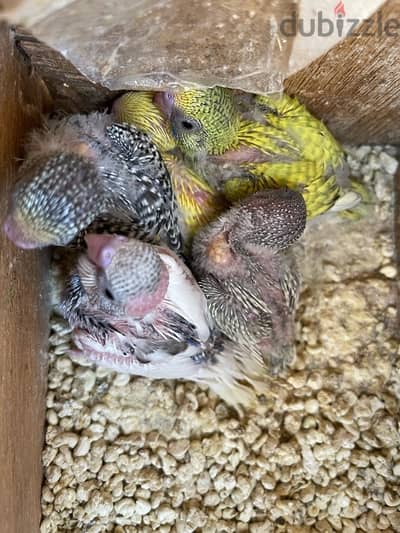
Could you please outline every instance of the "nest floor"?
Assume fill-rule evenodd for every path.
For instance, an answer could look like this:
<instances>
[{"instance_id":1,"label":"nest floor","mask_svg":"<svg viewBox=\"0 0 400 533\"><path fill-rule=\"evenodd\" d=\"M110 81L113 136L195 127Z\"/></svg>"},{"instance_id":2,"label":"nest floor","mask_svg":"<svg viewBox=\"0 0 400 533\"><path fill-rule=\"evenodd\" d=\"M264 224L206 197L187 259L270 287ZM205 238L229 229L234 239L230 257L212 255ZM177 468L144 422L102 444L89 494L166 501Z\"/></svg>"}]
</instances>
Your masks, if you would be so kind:
<instances>
[{"instance_id":1,"label":"nest floor","mask_svg":"<svg viewBox=\"0 0 400 533\"><path fill-rule=\"evenodd\" d=\"M42 494L42 533L81 532L147 533L234 532L359 532L400 532L400 441L399 422L400 380L399 343L395 340L396 304L393 226L393 177L396 170L395 150L390 146L348 148L348 159L354 175L360 177L371 191L371 202L361 220L352 221L329 215L309 225L300 254L304 281L298 316L298 357L285 376L271 380L256 413L250 413L242 419L207 389L188 382L152 381L75 363L65 354L69 346L69 330L58 318L53 319L50 341L46 439L43 457L45 478Z\"/></svg>"}]
</instances>

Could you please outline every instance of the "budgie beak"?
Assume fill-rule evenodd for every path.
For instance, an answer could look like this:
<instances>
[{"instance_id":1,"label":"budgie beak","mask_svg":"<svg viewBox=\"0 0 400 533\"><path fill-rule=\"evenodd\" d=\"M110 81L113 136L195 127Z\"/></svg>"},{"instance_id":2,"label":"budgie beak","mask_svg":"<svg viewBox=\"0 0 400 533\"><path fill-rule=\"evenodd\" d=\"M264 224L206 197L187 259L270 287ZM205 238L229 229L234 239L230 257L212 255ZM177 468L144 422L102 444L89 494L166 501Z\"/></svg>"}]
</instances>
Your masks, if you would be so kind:
<instances>
[{"instance_id":1,"label":"budgie beak","mask_svg":"<svg viewBox=\"0 0 400 533\"><path fill-rule=\"evenodd\" d=\"M125 237L112 235L102 234L99 235L95 234L87 234L85 238L88 250L87 253L90 260L97 266L105 270L110 265L115 254L120 246L128 240Z\"/></svg>"},{"instance_id":2,"label":"budgie beak","mask_svg":"<svg viewBox=\"0 0 400 533\"><path fill-rule=\"evenodd\" d=\"M157 106L167 119L170 119L173 110L174 104L174 94L170 91L161 91L163 92L158 92L154 95L153 99L153 103Z\"/></svg>"},{"instance_id":3,"label":"budgie beak","mask_svg":"<svg viewBox=\"0 0 400 533\"><path fill-rule=\"evenodd\" d=\"M9 240L11 240L17 247L25 249L31 249L36 247L35 243L32 243L28 240L26 238L23 231L15 224L10 214L6 219L3 225L3 229Z\"/></svg>"},{"instance_id":4,"label":"budgie beak","mask_svg":"<svg viewBox=\"0 0 400 533\"><path fill-rule=\"evenodd\" d=\"M19 215L18 210L13 213L8 215L3 225L3 229L9 240L10 240L18 247L22 249L33 249L43 247L49 245L48 239L49 237L45 231L41 232L37 231L27 226Z\"/></svg>"}]
</instances>

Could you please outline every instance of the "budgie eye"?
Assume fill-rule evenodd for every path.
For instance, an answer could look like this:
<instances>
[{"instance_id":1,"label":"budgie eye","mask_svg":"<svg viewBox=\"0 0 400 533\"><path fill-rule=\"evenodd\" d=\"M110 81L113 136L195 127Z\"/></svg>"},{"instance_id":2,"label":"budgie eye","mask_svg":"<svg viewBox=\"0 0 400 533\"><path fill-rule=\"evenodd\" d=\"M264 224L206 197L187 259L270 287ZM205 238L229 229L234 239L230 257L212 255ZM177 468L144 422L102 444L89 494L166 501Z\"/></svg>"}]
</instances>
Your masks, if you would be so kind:
<instances>
[{"instance_id":1,"label":"budgie eye","mask_svg":"<svg viewBox=\"0 0 400 533\"><path fill-rule=\"evenodd\" d=\"M109 288L105 288L104 292L104 296L108 299L114 301L115 299L114 295L113 294L110 290Z\"/></svg>"},{"instance_id":2,"label":"budgie eye","mask_svg":"<svg viewBox=\"0 0 400 533\"><path fill-rule=\"evenodd\" d=\"M187 118L179 120L179 124L182 130L188 132L193 132L199 130L199 125L193 120L191 120Z\"/></svg>"},{"instance_id":3,"label":"budgie eye","mask_svg":"<svg viewBox=\"0 0 400 533\"><path fill-rule=\"evenodd\" d=\"M183 120L181 123L182 127L187 130L189 131L193 129L194 129L194 124L186 120Z\"/></svg>"},{"instance_id":4,"label":"budgie eye","mask_svg":"<svg viewBox=\"0 0 400 533\"><path fill-rule=\"evenodd\" d=\"M97 284L99 291L104 298L109 301L112 302L116 301L116 297L113 290L110 288L110 284L107 278L104 273L105 272L99 272L98 270L97 277Z\"/></svg>"}]
</instances>

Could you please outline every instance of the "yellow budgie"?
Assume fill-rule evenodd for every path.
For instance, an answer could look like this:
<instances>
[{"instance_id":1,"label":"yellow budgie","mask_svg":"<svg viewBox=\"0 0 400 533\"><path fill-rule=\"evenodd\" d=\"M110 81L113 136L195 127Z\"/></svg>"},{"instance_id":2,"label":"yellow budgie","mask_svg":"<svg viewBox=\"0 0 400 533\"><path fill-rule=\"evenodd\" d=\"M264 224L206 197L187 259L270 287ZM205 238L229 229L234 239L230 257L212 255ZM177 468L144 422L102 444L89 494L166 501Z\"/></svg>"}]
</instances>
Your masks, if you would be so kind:
<instances>
[{"instance_id":1,"label":"yellow budgie","mask_svg":"<svg viewBox=\"0 0 400 533\"><path fill-rule=\"evenodd\" d=\"M302 192L306 203L308 217L314 217L332 208L336 210L350 209L359 203L360 197L355 191L344 192L343 187L349 186L348 169L342 149L323 123L311 115L299 101L284 94L265 96L242 96L229 89L217 87L204 90L185 90L174 93L169 91L157 94L155 102L171 125L171 132L179 147L189 160L206 169L206 177L210 164L214 172L217 166L220 170L220 184L227 198L232 201L240 199L260 189L286 187Z\"/></svg>"}]
</instances>

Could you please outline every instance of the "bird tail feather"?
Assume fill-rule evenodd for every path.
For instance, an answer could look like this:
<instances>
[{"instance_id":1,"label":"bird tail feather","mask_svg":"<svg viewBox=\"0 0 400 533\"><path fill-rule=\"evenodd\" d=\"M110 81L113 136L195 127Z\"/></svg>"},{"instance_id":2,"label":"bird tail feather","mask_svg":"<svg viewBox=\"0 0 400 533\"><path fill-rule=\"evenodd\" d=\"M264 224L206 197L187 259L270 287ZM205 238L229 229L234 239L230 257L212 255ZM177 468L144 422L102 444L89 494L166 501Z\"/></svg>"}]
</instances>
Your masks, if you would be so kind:
<instances>
[{"instance_id":1,"label":"bird tail feather","mask_svg":"<svg viewBox=\"0 0 400 533\"><path fill-rule=\"evenodd\" d=\"M233 344L226 344L223 351L216 356L216 360L209 364L202 367L194 380L206 384L227 403L233 407L242 415L242 408L255 408L258 402L258 396L265 393L269 381L261 376L267 377L265 370L259 360L255 357L238 351Z\"/></svg>"}]
</instances>

